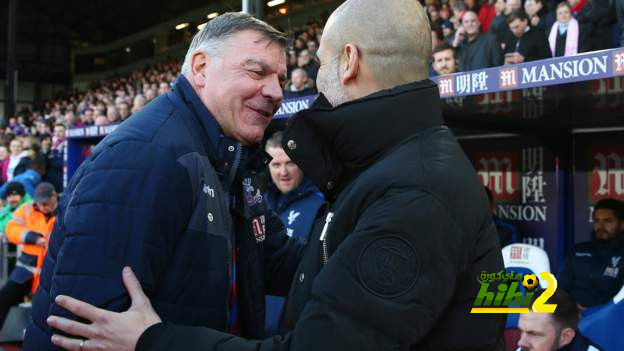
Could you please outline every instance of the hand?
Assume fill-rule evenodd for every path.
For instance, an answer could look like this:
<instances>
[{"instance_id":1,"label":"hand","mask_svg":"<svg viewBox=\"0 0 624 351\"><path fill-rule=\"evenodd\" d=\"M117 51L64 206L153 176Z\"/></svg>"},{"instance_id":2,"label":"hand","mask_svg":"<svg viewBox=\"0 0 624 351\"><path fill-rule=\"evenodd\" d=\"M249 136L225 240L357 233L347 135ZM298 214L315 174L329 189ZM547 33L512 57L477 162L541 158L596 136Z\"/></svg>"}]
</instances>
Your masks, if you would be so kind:
<instances>
[{"instance_id":1,"label":"hand","mask_svg":"<svg viewBox=\"0 0 624 351\"><path fill-rule=\"evenodd\" d=\"M533 16L531 19L531 25L534 27L538 26L539 22L540 22L540 18L537 16Z\"/></svg>"},{"instance_id":2,"label":"hand","mask_svg":"<svg viewBox=\"0 0 624 351\"><path fill-rule=\"evenodd\" d=\"M114 351L135 350L139 337L149 327L162 321L153 309L149 300L144 293L138 280L129 267L124 267L122 274L124 284L131 298L132 303L128 310L121 313L111 312L70 297L61 295L57 296L55 302L75 315L91 322L90 324L81 323L60 317L50 316L47 321L50 326L69 334L81 337L80 339L67 337L56 334L52 336L52 343L57 346L68 350L89 351Z\"/></svg>"},{"instance_id":3,"label":"hand","mask_svg":"<svg viewBox=\"0 0 624 351\"><path fill-rule=\"evenodd\" d=\"M465 30L463 26L459 26L461 27L456 31L455 36L453 43L453 47L456 47L463 42L465 35Z\"/></svg>"},{"instance_id":4,"label":"hand","mask_svg":"<svg viewBox=\"0 0 624 351\"><path fill-rule=\"evenodd\" d=\"M516 52L512 52L514 53L509 53L505 54L505 64L516 64L524 62L524 56Z\"/></svg>"}]
</instances>

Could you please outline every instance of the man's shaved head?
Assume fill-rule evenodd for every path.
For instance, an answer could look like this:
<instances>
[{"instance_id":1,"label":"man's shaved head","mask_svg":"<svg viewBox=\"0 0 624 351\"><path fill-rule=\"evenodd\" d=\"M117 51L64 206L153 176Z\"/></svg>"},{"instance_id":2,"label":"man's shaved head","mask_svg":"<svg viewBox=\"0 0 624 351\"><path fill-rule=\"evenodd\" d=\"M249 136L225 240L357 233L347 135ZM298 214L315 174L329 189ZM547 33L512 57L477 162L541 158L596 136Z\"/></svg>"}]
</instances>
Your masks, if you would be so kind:
<instances>
[{"instance_id":1,"label":"man's shaved head","mask_svg":"<svg viewBox=\"0 0 624 351\"><path fill-rule=\"evenodd\" d=\"M326 25L322 39L323 50L330 50L332 56L341 55L346 44L354 44L361 56L361 63L374 79L380 89L384 89L428 78L428 60L431 55L431 31L428 18L424 9L417 0L395 0L389 1L367 0L348 0L339 7L330 17Z\"/></svg>"}]
</instances>

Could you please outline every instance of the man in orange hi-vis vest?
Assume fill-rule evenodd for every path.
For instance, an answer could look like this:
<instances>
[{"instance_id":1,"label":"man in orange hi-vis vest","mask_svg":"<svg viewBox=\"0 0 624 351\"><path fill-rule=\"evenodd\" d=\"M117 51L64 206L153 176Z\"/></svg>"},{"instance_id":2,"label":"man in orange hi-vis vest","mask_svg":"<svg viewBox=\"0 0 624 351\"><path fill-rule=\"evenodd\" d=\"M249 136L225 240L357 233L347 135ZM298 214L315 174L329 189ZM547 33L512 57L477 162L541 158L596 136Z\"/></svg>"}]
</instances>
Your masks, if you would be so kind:
<instances>
[{"instance_id":1,"label":"man in orange hi-vis vest","mask_svg":"<svg viewBox=\"0 0 624 351\"><path fill-rule=\"evenodd\" d=\"M56 220L58 196L52 184L45 182L39 184L35 190L34 202L26 202L13 213L13 217L7 224L5 232L9 241L22 249L16 265L7 282L0 290L0 331L11 307L23 301L24 296L36 291L39 279L39 273L47 247L48 240Z\"/></svg>"}]
</instances>

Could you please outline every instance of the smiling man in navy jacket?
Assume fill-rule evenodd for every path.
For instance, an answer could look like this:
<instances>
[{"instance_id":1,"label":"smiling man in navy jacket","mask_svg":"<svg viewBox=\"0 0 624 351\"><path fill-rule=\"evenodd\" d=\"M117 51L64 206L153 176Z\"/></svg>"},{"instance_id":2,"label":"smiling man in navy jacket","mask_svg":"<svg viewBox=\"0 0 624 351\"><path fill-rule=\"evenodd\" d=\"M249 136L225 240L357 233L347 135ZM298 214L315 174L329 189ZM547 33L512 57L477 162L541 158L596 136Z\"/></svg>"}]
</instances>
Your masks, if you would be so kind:
<instances>
[{"instance_id":1,"label":"smiling man in navy jacket","mask_svg":"<svg viewBox=\"0 0 624 351\"><path fill-rule=\"evenodd\" d=\"M204 326L252 338L264 337L264 294L286 295L304 244L288 237L280 221L264 204L257 174L265 168L269 158L259 146L266 128L283 100L281 85L286 76L285 35L248 14L229 13L212 20L193 39L179 77L171 91L159 97L135 114L101 142L77 171L67 189L41 274L41 284L33 303L33 321L26 332L24 350L40 351L57 348L50 342L53 331L45 322L50 314L76 318L53 301L58 294L67 294L112 311L126 310L131 304L119 273L124 266L131 266L154 307L163 320L184 325ZM65 348L89 349L94 345L80 340Z\"/></svg>"}]
</instances>

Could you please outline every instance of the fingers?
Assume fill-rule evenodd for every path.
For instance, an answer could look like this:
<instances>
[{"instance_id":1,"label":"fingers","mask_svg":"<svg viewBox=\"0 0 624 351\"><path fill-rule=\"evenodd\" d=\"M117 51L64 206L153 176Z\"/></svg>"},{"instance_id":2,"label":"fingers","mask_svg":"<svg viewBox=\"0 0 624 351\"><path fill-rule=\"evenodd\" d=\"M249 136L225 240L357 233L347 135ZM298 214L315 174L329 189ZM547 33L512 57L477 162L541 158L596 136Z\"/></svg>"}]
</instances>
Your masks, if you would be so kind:
<instances>
[{"instance_id":1,"label":"fingers","mask_svg":"<svg viewBox=\"0 0 624 351\"><path fill-rule=\"evenodd\" d=\"M95 350L93 342L89 340L71 338L55 334L51 337L51 340L54 345L67 350L74 351L84 351ZM83 341L84 340L82 348L80 346Z\"/></svg>"},{"instance_id":2,"label":"fingers","mask_svg":"<svg viewBox=\"0 0 624 351\"><path fill-rule=\"evenodd\" d=\"M60 295L55 298L56 304L66 309L75 315L93 322L100 319L104 316L110 312L98 308L94 306L68 296Z\"/></svg>"},{"instance_id":3,"label":"fingers","mask_svg":"<svg viewBox=\"0 0 624 351\"><path fill-rule=\"evenodd\" d=\"M133 272L131 268L126 266L122 272L122 278L125 286L130 296L132 301L131 308L135 307L143 306L149 303L149 299L147 297L144 293L139 281Z\"/></svg>"},{"instance_id":4,"label":"fingers","mask_svg":"<svg viewBox=\"0 0 624 351\"><path fill-rule=\"evenodd\" d=\"M95 334L92 326L91 325L78 322L67 319L62 317L50 316L47 320L48 325L51 327L69 334L71 335L80 336L87 338L92 338Z\"/></svg>"}]
</instances>

